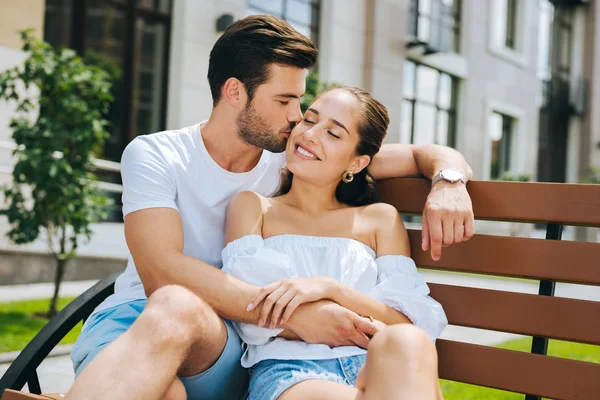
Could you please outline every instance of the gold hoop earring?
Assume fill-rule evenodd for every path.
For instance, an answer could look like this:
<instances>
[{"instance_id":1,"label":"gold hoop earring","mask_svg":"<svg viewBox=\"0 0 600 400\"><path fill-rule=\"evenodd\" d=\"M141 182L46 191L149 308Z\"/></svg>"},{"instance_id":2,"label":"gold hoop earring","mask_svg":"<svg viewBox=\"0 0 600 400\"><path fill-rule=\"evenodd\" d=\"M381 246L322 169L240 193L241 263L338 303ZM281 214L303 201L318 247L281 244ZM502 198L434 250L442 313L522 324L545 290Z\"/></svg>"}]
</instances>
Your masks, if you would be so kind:
<instances>
[{"instance_id":1,"label":"gold hoop earring","mask_svg":"<svg viewBox=\"0 0 600 400\"><path fill-rule=\"evenodd\" d=\"M343 175L342 179L344 183L348 183L352 182L354 178L354 174L353 171L349 170L343 174Z\"/></svg>"}]
</instances>

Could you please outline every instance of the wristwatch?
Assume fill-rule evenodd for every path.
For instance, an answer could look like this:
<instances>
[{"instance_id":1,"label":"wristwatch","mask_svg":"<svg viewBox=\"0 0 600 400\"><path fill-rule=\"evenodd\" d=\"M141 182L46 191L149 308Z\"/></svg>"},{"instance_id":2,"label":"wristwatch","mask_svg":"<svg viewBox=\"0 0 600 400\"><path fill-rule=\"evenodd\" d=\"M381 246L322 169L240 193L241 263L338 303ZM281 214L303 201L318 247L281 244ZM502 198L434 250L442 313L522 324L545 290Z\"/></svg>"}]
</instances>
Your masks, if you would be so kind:
<instances>
[{"instance_id":1,"label":"wristwatch","mask_svg":"<svg viewBox=\"0 0 600 400\"><path fill-rule=\"evenodd\" d=\"M464 175L460 170L453 168L444 168L432 178L432 186L440 180L444 180L448 182L453 183L461 181L466 185L467 181Z\"/></svg>"}]
</instances>

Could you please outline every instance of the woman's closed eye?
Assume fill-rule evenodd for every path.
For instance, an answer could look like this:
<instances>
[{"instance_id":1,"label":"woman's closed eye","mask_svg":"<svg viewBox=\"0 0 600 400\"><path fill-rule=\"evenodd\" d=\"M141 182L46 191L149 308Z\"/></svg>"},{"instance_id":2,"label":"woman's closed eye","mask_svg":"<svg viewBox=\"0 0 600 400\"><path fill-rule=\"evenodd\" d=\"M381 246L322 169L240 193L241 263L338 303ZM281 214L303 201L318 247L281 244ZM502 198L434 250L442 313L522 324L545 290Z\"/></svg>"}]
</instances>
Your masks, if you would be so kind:
<instances>
[{"instance_id":1,"label":"woman's closed eye","mask_svg":"<svg viewBox=\"0 0 600 400\"><path fill-rule=\"evenodd\" d=\"M314 125L315 123L315 122L310 120L306 118L305 118L301 121L304 123L310 125Z\"/></svg>"},{"instance_id":2,"label":"woman's closed eye","mask_svg":"<svg viewBox=\"0 0 600 400\"><path fill-rule=\"evenodd\" d=\"M332 132L331 131L327 131L328 134L336 139L339 139L340 137L336 135Z\"/></svg>"}]
</instances>

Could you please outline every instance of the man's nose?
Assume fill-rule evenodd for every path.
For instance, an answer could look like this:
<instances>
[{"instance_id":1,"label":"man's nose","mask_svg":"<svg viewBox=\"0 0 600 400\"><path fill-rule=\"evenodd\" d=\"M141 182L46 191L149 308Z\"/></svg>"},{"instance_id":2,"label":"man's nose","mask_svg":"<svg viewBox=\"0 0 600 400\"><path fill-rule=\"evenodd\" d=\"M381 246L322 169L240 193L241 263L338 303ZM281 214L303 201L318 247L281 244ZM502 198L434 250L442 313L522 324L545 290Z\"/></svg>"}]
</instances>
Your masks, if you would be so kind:
<instances>
[{"instance_id":1,"label":"man's nose","mask_svg":"<svg viewBox=\"0 0 600 400\"><path fill-rule=\"evenodd\" d=\"M287 118L289 122L292 122L296 124L300 122L302 119L302 114L301 109L299 103L297 104L292 106L289 112L288 111L288 116Z\"/></svg>"}]
</instances>

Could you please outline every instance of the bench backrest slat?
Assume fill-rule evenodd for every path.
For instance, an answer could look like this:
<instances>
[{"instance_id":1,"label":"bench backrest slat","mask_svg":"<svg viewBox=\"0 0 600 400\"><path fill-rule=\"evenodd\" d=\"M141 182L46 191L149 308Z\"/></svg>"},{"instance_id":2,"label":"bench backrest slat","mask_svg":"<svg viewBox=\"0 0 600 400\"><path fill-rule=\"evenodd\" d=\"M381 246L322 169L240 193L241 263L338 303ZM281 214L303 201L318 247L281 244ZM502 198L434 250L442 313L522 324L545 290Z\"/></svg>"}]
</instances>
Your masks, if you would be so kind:
<instances>
[{"instance_id":1,"label":"bench backrest slat","mask_svg":"<svg viewBox=\"0 0 600 400\"><path fill-rule=\"evenodd\" d=\"M481 235L477 234L469 241L451 246L443 250L443 256L438 262L431 260L430 253L421 251L421 230L409 230L409 235L411 246L411 254L418 266L440 269L538 279L549 279L562 282L600 285L600 244L568 241L553 241L538 239Z\"/></svg>"},{"instance_id":2,"label":"bench backrest slat","mask_svg":"<svg viewBox=\"0 0 600 400\"><path fill-rule=\"evenodd\" d=\"M477 219L508 220L526 222L551 222L575 225L600 226L600 192L595 185L570 185L546 183L530 183L489 181L470 181L468 189L473 201L473 208ZM402 213L421 214L427 197L431 188L429 180L414 178L395 178L383 180L377 182L379 192L382 200L393 205Z\"/></svg>"},{"instance_id":3,"label":"bench backrest slat","mask_svg":"<svg viewBox=\"0 0 600 400\"><path fill-rule=\"evenodd\" d=\"M469 327L501 331L533 336L544 336L549 338L587 343L600 345L600 303L598 302L536 295L438 284L429 284L431 291L431 296L443 305L450 324Z\"/></svg>"},{"instance_id":4,"label":"bench backrest slat","mask_svg":"<svg viewBox=\"0 0 600 400\"><path fill-rule=\"evenodd\" d=\"M533 183L471 181L468 186L476 219L547 223L547 240L477 234L470 241L445 248L441 260L434 263L429 253L421 251L421 231L409 231L412 256L419 267L442 270L533 279L539 282L539 295L449 285L442 276L435 279L438 283L430 283L431 293L444 307L450 324L533 336L532 352L528 353L437 339L441 378L556 399L580 399L597 398L600 391L600 364L544 356L548 338L595 344L600 344L600 302L553 297L555 281L600 286L600 243L588 243L561 241L562 225L600 226L600 185L576 185ZM431 187L428 179L386 179L377 183L381 200L394 205L402 214L421 214ZM502 288L517 291L504 281ZM485 284L493 287L493 281Z\"/></svg>"},{"instance_id":5,"label":"bench backrest slat","mask_svg":"<svg viewBox=\"0 0 600 400\"><path fill-rule=\"evenodd\" d=\"M456 342L439 339L437 344L440 374L442 378L516 392L542 396L554 399L596 399L600 391L600 364L564 359L465 343Z\"/></svg>"}]
</instances>

